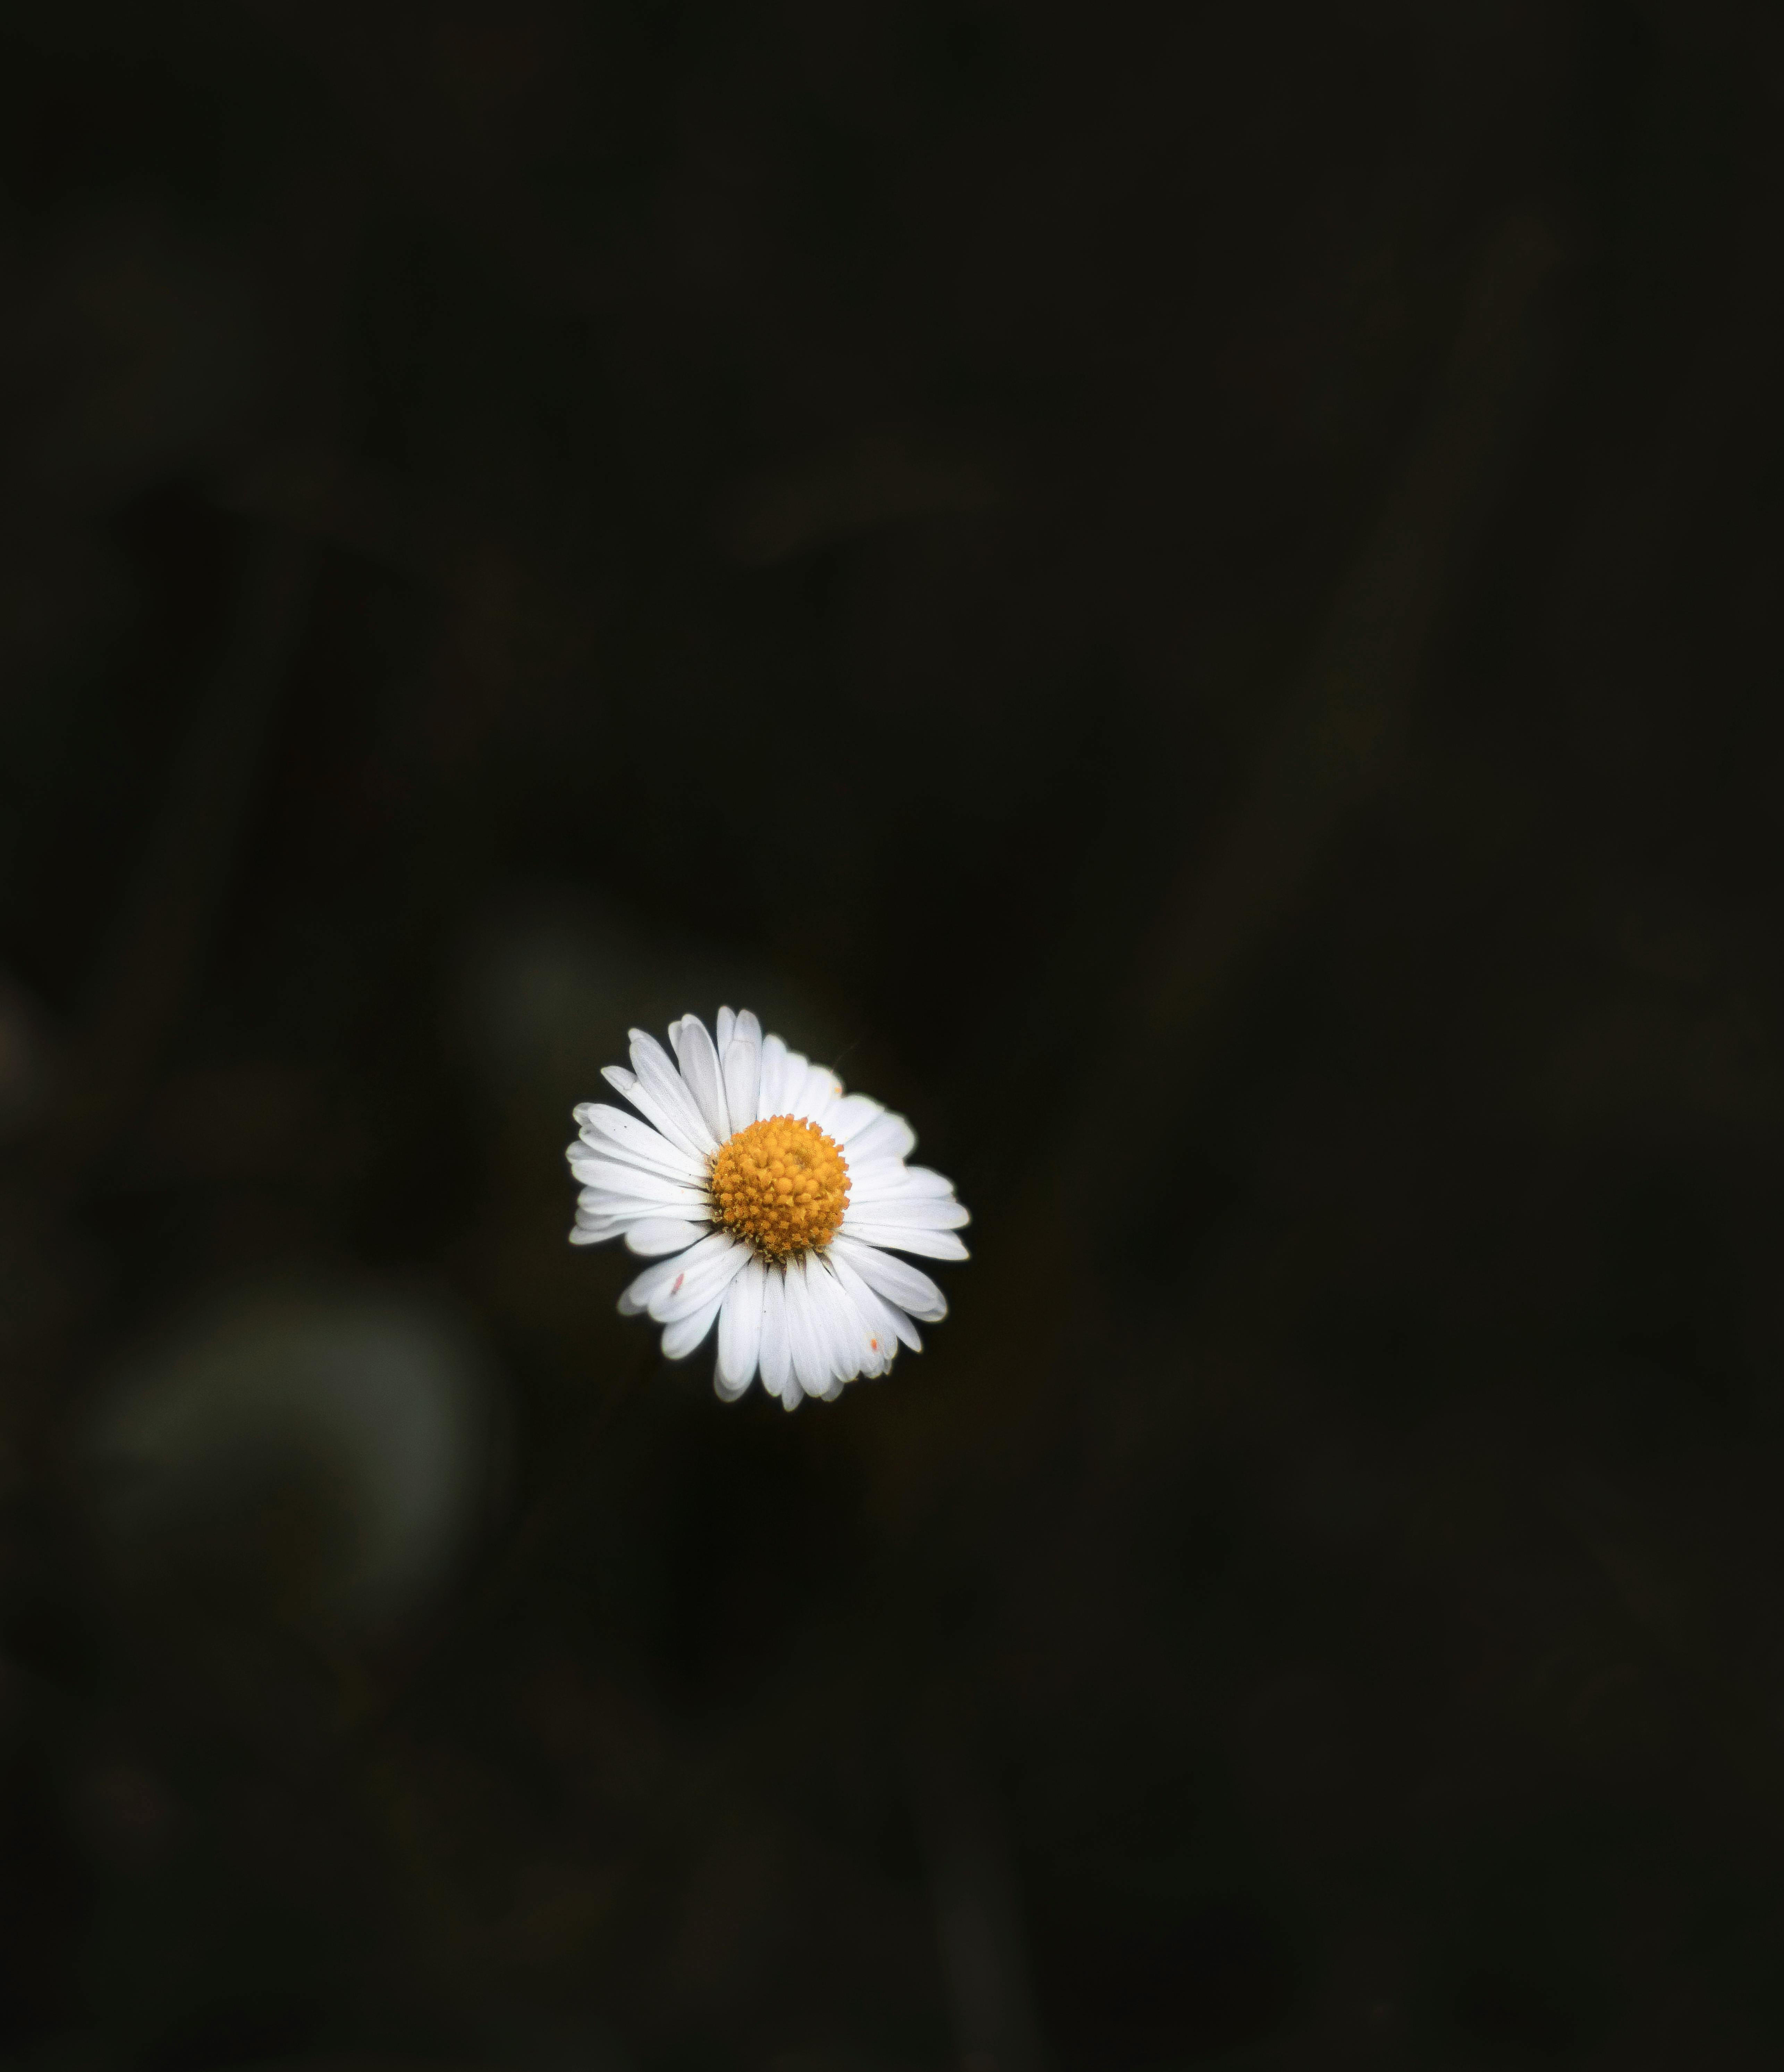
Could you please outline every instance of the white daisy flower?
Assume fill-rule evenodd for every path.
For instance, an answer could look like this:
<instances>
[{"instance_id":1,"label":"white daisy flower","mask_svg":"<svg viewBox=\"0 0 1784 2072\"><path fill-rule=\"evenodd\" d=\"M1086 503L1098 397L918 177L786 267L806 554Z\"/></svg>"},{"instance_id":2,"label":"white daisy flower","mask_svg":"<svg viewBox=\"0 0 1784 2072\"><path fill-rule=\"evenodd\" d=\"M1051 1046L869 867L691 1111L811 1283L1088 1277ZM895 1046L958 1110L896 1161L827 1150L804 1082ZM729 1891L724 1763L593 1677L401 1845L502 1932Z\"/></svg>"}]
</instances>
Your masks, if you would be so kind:
<instances>
[{"instance_id":1,"label":"white daisy flower","mask_svg":"<svg viewBox=\"0 0 1784 2072\"><path fill-rule=\"evenodd\" d=\"M908 1123L768 1035L753 1013L720 1008L715 1037L691 1013L669 1027L673 1059L643 1030L630 1031L631 1070L608 1066L602 1075L639 1113L595 1103L574 1109L581 1135L566 1154L582 1190L571 1242L586 1245L621 1235L632 1252L658 1259L621 1297L622 1314L646 1314L664 1326L661 1350L670 1359L689 1356L717 1322L716 1389L726 1400L740 1397L759 1369L764 1388L791 1410L807 1395L832 1399L853 1378L887 1371L901 1342L920 1350L916 1322L939 1322L947 1305L934 1280L894 1252L952 1260L968 1256L956 1231L970 1219L943 1175L905 1164L916 1140Z\"/></svg>"}]
</instances>

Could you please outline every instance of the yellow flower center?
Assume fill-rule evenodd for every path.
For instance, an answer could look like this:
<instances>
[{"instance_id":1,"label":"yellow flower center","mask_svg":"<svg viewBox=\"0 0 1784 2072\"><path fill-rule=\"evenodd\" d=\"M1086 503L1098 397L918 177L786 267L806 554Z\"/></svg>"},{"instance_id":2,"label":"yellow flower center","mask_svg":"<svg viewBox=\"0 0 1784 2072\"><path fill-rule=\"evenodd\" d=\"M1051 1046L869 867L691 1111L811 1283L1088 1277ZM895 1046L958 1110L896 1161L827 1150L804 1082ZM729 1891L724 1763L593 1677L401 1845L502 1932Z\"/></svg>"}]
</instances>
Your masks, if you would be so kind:
<instances>
[{"instance_id":1,"label":"yellow flower center","mask_svg":"<svg viewBox=\"0 0 1784 2072\"><path fill-rule=\"evenodd\" d=\"M825 1248L844 1217L850 1188L846 1164L837 1144L813 1124L788 1115L761 1120L732 1136L713 1158L710 1185L714 1205L723 1223L750 1244L763 1260L780 1264L800 1252Z\"/></svg>"}]
</instances>

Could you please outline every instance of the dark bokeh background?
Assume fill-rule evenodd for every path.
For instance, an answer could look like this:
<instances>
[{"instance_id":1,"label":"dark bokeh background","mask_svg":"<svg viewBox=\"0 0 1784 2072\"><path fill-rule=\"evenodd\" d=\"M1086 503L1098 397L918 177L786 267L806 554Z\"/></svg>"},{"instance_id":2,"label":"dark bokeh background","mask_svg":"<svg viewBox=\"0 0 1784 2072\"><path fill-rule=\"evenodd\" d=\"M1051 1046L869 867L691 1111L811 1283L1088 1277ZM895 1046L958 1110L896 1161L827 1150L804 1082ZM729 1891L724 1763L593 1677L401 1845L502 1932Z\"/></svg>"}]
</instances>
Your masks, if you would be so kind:
<instances>
[{"instance_id":1,"label":"dark bokeh background","mask_svg":"<svg viewBox=\"0 0 1784 2072\"><path fill-rule=\"evenodd\" d=\"M1742 0L1509 0L1098 10L973 0L776 5L42 0L6 10L0 80L0 2053L32 2072L473 2066L648 2072L1167 2072L1174 2066L1770 2066L1784 2040L1784 1526L1779 641L1784 519L1784 29ZM627 1030L729 1000L905 1112L976 1215L930 1349L833 1406L719 1405L706 1354L674 1368L615 1312L625 1259L569 1248L568 1118Z\"/></svg>"}]
</instances>

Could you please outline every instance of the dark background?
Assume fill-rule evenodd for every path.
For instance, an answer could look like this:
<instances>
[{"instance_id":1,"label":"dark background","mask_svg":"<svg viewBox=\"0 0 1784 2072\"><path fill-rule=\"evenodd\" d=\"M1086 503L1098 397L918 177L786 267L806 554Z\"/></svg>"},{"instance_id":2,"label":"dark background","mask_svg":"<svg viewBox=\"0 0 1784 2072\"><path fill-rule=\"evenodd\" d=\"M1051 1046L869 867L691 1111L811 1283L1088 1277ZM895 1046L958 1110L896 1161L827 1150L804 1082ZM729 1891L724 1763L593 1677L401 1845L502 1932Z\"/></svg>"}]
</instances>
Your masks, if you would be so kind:
<instances>
[{"instance_id":1,"label":"dark background","mask_svg":"<svg viewBox=\"0 0 1784 2072\"><path fill-rule=\"evenodd\" d=\"M1778 650L1784 519L1784 28L1741 0L1022 9L1005 0L39 5L6 10L0 118L0 2053L32 2072L294 2066L1160 2072L1178 2066L1770 2066L1784 2040L1784 1527ZM569 1248L569 1117L626 1031L729 1000L906 1113L976 1214L929 1349L832 1406L716 1402L708 1351L675 1368L614 1310L628 1261Z\"/></svg>"}]
</instances>

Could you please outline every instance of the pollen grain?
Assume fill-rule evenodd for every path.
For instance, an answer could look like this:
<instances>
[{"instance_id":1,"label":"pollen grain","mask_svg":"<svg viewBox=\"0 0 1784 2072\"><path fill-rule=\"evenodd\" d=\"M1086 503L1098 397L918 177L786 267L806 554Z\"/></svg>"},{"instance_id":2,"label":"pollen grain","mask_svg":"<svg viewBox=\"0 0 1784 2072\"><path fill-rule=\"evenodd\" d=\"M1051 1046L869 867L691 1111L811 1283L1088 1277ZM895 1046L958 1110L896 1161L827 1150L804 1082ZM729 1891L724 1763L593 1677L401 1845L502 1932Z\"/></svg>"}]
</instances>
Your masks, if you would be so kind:
<instances>
[{"instance_id":1,"label":"pollen grain","mask_svg":"<svg viewBox=\"0 0 1784 2072\"><path fill-rule=\"evenodd\" d=\"M783 1263L800 1252L824 1248L842 1222L850 1189L846 1163L837 1143L810 1121L785 1115L761 1120L732 1136L714 1157L709 1188L719 1220L751 1244L759 1256L769 1263Z\"/></svg>"}]
</instances>

